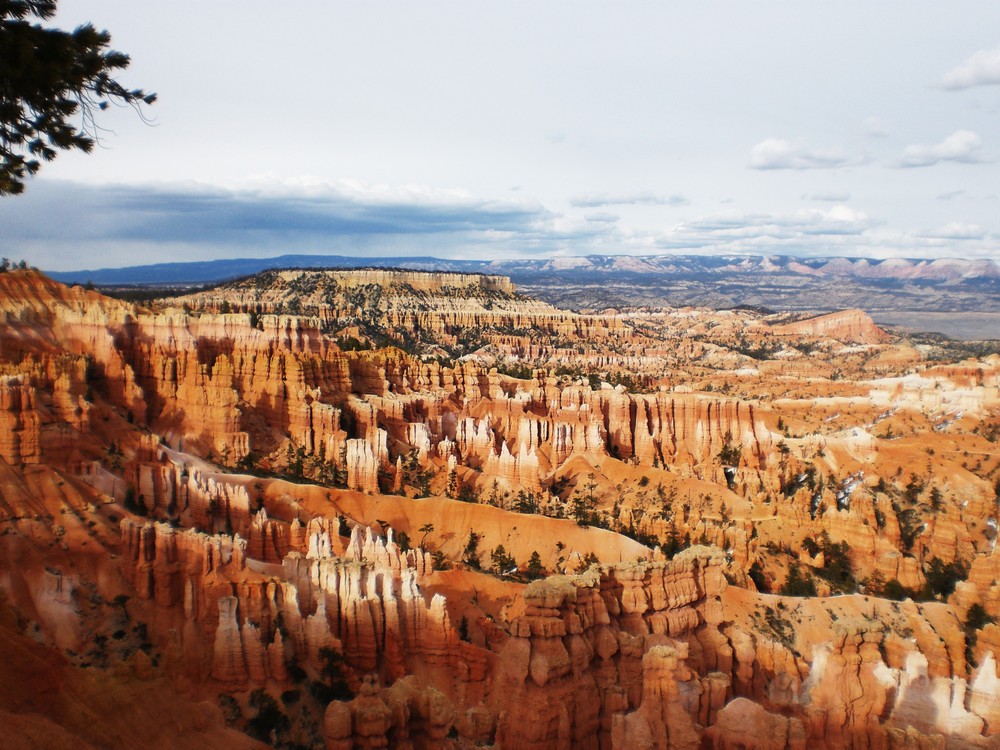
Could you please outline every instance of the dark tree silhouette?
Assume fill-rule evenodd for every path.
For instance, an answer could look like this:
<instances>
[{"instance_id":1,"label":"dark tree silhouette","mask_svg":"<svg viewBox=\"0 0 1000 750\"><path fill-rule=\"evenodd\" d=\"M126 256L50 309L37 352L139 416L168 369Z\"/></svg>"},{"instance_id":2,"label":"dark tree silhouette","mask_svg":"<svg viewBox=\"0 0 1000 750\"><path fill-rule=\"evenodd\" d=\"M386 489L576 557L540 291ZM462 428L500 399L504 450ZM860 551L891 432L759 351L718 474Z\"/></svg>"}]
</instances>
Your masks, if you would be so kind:
<instances>
[{"instance_id":1,"label":"dark tree silhouette","mask_svg":"<svg viewBox=\"0 0 1000 750\"><path fill-rule=\"evenodd\" d=\"M0 195L23 193L25 179L37 173L42 161L52 161L60 150L91 151L101 131L94 117L111 103L132 105L142 116L141 105L154 103L157 95L138 89L126 89L112 76L129 66L129 55L110 49L111 35L86 24L70 32L45 27L31 21L50 19L56 12L57 0L0 0Z\"/></svg>"}]
</instances>

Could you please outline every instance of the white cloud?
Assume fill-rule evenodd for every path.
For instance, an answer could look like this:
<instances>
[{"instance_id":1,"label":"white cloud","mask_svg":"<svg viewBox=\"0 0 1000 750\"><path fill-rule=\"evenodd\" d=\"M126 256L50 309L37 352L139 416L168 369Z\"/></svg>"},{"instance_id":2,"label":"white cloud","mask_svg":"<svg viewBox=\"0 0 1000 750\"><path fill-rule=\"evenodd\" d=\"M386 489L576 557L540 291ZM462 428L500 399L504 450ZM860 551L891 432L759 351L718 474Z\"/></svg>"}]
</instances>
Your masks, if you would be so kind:
<instances>
[{"instance_id":1,"label":"white cloud","mask_svg":"<svg viewBox=\"0 0 1000 750\"><path fill-rule=\"evenodd\" d=\"M791 140L778 138L768 138L754 146L750 154L749 168L763 170L789 169L800 170L844 167L860 163L860 159L853 159L841 150L813 149L802 139Z\"/></svg>"},{"instance_id":2,"label":"white cloud","mask_svg":"<svg viewBox=\"0 0 1000 750\"><path fill-rule=\"evenodd\" d=\"M826 211L820 211L818 217L821 224L830 227L836 226L844 228L850 227L860 232L873 224L864 212L853 209L845 205L837 205Z\"/></svg>"},{"instance_id":3,"label":"white cloud","mask_svg":"<svg viewBox=\"0 0 1000 750\"><path fill-rule=\"evenodd\" d=\"M1000 47L994 49L977 51L958 66L946 73L942 79L942 87L951 90L961 90L977 86L992 85L1000 85Z\"/></svg>"},{"instance_id":4,"label":"white cloud","mask_svg":"<svg viewBox=\"0 0 1000 750\"><path fill-rule=\"evenodd\" d=\"M605 211L588 211L584 213L584 219L589 222L612 223L617 222L620 218L620 216L614 213Z\"/></svg>"},{"instance_id":5,"label":"white cloud","mask_svg":"<svg viewBox=\"0 0 1000 750\"><path fill-rule=\"evenodd\" d=\"M584 195L575 197L570 200L571 205L578 208L593 208L617 205L661 205L678 206L687 205L688 199L680 194L665 196L649 191L641 191L628 193L600 193Z\"/></svg>"},{"instance_id":6,"label":"white cloud","mask_svg":"<svg viewBox=\"0 0 1000 750\"><path fill-rule=\"evenodd\" d=\"M833 238L861 235L873 226L874 222L864 213L843 204L824 209L803 209L791 212L759 213L724 211L679 225L672 230L675 237L687 236L693 245L703 241L708 247L723 242L734 247L736 242L745 253L771 247L778 251L791 245L799 247L829 242Z\"/></svg>"},{"instance_id":7,"label":"white cloud","mask_svg":"<svg viewBox=\"0 0 1000 750\"><path fill-rule=\"evenodd\" d=\"M881 118L873 116L865 119L862 124L864 130L867 135L874 138L883 138L889 135L888 125Z\"/></svg>"},{"instance_id":8,"label":"white cloud","mask_svg":"<svg viewBox=\"0 0 1000 750\"><path fill-rule=\"evenodd\" d=\"M809 194L803 194L802 198L806 200L825 202L843 203L849 200L851 196L850 192L829 190L830 191L819 191Z\"/></svg>"},{"instance_id":9,"label":"white cloud","mask_svg":"<svg viewBox=\"0 0 1000 750\"><path fill-rule=\"evenodd\" d=\"M8 254L52 270L154 262L162 259L191 260L213 257L270 257L289 252L347 254L375 257L398 255L452 258L494 258L569 255L671 252L697 254L735 253L760 255L894 257L1000 257L1000 240L989 226L959 221L923 231L892 226L842 202L809 206L794 210L743 211L729 208L688 218L667 228L636 225L600 208L580 211L581 216L557 214L526 195L513 202L484 199L468 193L417 186L374 186L359 182L301 183L262 181L255 187L228 188L191 182L180 184L97 186L41 180L15 202L0 202L0 223L5 229L5 239L19 251ZM58 211L63 221L50 221Z\"/></svg>"},{"instance_id":10,"label":"white cloud","mask_svg":"<svg viewBox=\"0 0 1000 750\"><path fill-rule=\"evenodd\" d=\"M182 184L191 191L209 193L224 191L234 195L264 200L291 199L340 202L371 206L458 207L481 208L490 206L500 206L527 211L541 210L541 205L535 198L524 196L513 196L502 201L492 201L475 196L465 190L437 187L413 183L398 185L374 183L359 179L345 178L331 180L313 176L282 177L270 174L223 181L218 185L191 182ZM172 185L165 183L148 187L168 190Z\"/></svg>"},{"instance_id":11,"label":"white cloud","mask_svg":"<svg viewBox=\"0 0 1000 750\"><path fill-rule=\"evenodd\" d=\"M938 200L946 201L954 199L963 195L966 193L966 189L956 189L949 191L943 192L936 196Z\"/></svg>"},{"instance_id":12,"label":"white cloud","mask_svg":"<svg viewBox=\"0 0 1000 750\"><path fill-rule=\"evenodd\" d=\"M985 238L985 232L981 226L974 224L966 224L959 222L952 222L940 227L919 232L916 236L924 238L954 240L981 240Z\"/></svg>"},{"instance_id":13,"label":"white cloud","mask_svg":"<svg viewBox=\"0 0 1000 750\"><path fill-rule=\"evenodd\" d=\"M902 155L892 166L903 168L910 168L931 166L943 161L949 161L965 163L980 163L984 161L979 152L983 141L975 132L967 130L959 130L950 135L941 142L933 145L917 144L907 146Z\"/></svg>"},{"instance_id":14,"label":"white cloud","mask_svg":"<svg viewBox=\"0 0 1000 750\"><path fill-rule=\"evenodd\" d=\"M951 257L1000 259L1000 238L991 235L977 225L956 223L921 231L911 231L889 227L850 206L839 205L824 209L804 209L792 212L748 212L726 211L678 224L666 231L622 233L622 242L626 252L644 252L665 251L696 254L782 255L806 257L858 257L881 258L904 257Z\"/></svg>"}]
</instances>

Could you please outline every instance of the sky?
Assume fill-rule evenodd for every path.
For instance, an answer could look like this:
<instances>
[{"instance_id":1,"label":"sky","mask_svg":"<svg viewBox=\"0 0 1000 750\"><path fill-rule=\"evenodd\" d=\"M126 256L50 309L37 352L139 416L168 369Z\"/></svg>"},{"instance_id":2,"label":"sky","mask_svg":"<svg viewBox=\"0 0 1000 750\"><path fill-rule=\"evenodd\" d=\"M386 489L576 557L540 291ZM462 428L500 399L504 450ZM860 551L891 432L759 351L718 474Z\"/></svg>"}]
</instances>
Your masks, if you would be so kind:
<instances>
[{"instance_id":1,"label":"sky","mask_svg":"<svg viewBox=\"0 0 1000 750\"><path fill-rule=\"evenodd\" d=\"M233 1L141 3L125 0L61 0L55 24L64 28L90 21L133 59L121 82L159 94L146 125L129 107L104 112L102 144L90 154L65 153L43 168L21 196L0 198L0 253L48 270L74 270L158 262L313 253L367 256L418 255L479 259L599 254L750 254L819 256L1000 258L1000 2L964 1L718 2L459 1L445 2Z\"/></svg>"}]
</instances>

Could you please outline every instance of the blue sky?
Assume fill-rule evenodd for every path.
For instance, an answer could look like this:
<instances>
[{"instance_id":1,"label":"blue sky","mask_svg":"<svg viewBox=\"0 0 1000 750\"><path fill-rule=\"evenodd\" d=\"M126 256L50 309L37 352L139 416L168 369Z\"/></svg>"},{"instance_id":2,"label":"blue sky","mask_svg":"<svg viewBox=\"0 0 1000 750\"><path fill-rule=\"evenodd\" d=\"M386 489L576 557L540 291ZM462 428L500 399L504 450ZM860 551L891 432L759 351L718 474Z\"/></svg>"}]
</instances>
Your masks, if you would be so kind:
<instances>
[{"instance_id":1,"label":"blue sky","mask_svg":"<svg viewBox=\"0 0 1000 750\"><path fill-rule=\"evenodd\" d=\"M230 2L61 0L58 23L67 27L90 20L134 59L122 81L159 93L150 128L127 109L107 113L105 145L90 155L65 154L44 168L22 196L0 200L1 253L52 270L297 252L482 258L610 253L725 253L1000 258L1000 2L622 2Z\"/></svg>"}]
</instances>

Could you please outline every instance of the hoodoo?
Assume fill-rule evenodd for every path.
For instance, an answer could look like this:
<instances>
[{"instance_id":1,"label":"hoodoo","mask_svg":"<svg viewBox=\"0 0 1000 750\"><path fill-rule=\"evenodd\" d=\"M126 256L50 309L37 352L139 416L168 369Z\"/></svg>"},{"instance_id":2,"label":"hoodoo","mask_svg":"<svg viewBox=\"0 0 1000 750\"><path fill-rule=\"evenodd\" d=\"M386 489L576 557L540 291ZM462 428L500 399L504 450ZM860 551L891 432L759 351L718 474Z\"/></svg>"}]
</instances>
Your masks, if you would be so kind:
<instances>
[{"instance_id":1,"label":"hoodoo","mask_svg":"<svg viewBox=\"0 0 1000 750\"><path fill-rule=\"evenodd\" d=\"M755 310L660 309L575 314L523 297L505 278L402 271L278 271L140 307L17 269L0 274L0 663L3 721L37 746L126 747L254 746L449 748L689 748L996 747L999 697L996 491L1000 358L925 361L921 351L892 339L856 309L797 322ZM79 711L51 701L56 682Z\"/></svg>"}]
</instances>

